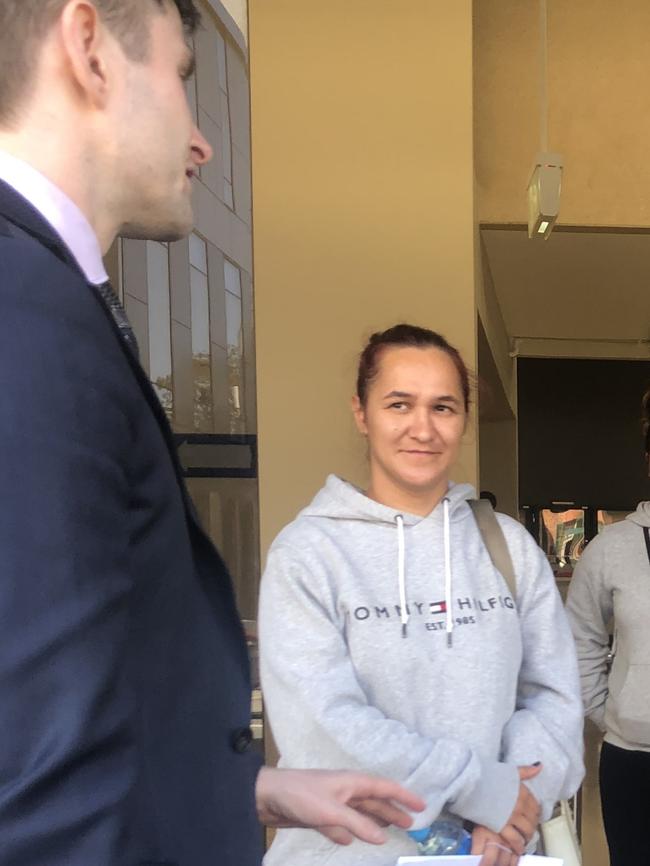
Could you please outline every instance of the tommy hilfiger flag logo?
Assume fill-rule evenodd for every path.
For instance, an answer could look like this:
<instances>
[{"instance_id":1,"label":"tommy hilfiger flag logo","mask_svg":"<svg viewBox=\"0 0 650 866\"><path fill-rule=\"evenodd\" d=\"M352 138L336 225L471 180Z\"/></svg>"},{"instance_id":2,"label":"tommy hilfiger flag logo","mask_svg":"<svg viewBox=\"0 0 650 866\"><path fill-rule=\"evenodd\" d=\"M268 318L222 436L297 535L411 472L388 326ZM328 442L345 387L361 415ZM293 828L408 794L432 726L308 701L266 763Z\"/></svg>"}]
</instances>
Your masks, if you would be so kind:
<instances>
[{"instance_id":1,"label":"tommy hilfiger flag logo","mask_svg":"<svg viewBox=\"0 0 650 866\"><path fill-rule=\"evenodd\" d=\"M429 610L430 614L441 614L446 613L447 608L446 603L444 600L436 602L431 602Z\"/></svg>"}]
</instances>

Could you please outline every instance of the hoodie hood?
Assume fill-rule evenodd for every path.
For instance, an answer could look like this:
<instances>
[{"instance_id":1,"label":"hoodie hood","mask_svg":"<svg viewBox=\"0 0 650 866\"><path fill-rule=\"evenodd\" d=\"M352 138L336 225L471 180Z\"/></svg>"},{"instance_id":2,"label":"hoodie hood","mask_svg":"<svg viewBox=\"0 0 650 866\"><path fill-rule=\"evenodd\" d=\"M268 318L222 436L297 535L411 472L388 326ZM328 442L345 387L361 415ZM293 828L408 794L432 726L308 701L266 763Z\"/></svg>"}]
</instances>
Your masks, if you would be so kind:
<instances>
[{"instance_id":1,"label":"hoodie hood","mask_svg":"<svg viewBox=\"0 0 650 866\"><path fill-rule=\"evenodd\" d=\"M333 519L352 520L395 525L397 516L402 516L405 526L413 526L431 517L440 508L440 504L428 515L424 517L400 511L372 500L357 487L335 475L329 475L325 485L317 494L310 505L301 512L301 516L321 517ZM449 501L450 520L464 519L470 512L461 506L468 500L477 497L474 488L468 484L455 484L451 482L444 498Z\"/></svg>"},{"instance_id":2,"label":"hoodie hood","mask_svg":"<svg viewBox=\"0 0 650 866\"><path fill-rule=\"evenodd\" d=\"M634 523L643 527L650 527L650 501L645 501L638 504L636 511L626 517L626 519Z\"/></svg>"},{"instance_id":3,"label":"hoodie hood","mask_svg":"<svg viewBox=\"0 0 650 866\"><path fill-rule=\"evenodd\" d=\"M406 527L413 527L426 520L435 519L438 512L442 511L442 526L444 550L445 596L447 645L451 648L454 623L452 612L451 523L466 518L470 512L465 505L467 500L475 497L475 490L471 485L450 483L446 494L438 505L426 517L401 512L370 499L359 488L331 474L308 508L302 512L302 516L389 525L394 526L396 531L396 581L399 598L400 619L403 639L407 637L410 616L406 576Z\"/></svg>"}]
</instances>

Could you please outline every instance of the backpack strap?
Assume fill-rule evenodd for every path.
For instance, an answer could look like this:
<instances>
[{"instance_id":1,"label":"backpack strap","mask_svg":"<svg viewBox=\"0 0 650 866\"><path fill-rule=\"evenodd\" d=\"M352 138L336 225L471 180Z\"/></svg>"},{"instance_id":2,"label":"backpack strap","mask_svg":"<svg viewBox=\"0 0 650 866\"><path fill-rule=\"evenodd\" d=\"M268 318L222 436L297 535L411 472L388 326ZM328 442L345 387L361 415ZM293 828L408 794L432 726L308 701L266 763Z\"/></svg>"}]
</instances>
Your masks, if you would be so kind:
<instances>
[{"instance_id":1,"label":"backpack strap","mask_svg":"<svg viewBox=\"0 0 650 866\"><path fill-rule=\"evenodd\" d=\"M495 568L504 578L515 603L517 595L517 579L509 549L503 532L489 500L468 500L468 504L476 521L481 537Z\"/></svg>"}]
</instances>

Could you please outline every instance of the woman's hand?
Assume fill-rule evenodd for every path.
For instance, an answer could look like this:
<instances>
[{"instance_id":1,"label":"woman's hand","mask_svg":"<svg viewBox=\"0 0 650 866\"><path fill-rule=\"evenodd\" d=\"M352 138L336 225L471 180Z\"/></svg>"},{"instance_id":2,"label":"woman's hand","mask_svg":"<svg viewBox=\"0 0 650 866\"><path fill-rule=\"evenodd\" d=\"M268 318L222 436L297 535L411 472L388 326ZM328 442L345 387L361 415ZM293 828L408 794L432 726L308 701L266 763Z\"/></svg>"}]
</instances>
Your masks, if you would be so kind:
<instances>
[{"instance_id":1,"label":"woman's hand","mask_svg":"<svg viewBox=\"0 0 650 866\"><path fill-rule=\"evenodd\" d=\"M483 826L476 826L472 833L472 843L471 854L482 856L479 866L516 866L519 860L519 856L511 850L504 839L498 834Z\"/></svg>"},{"instance_id":2,"label":"woman's hand","mask_svg":"<svg viewBox=\"0 0 650 866\"><path fill-rule=\"evenodd\" d=\"M500 831L500 835L511 850L519 855L523 854L527 845L533 837L538 825L541 811L540 804L524 783L524 781L532 778L538 774L542 768L541 764L519 767L520 783L518 798L512 813L506 824Z\"/></svg>"}]
</instances>

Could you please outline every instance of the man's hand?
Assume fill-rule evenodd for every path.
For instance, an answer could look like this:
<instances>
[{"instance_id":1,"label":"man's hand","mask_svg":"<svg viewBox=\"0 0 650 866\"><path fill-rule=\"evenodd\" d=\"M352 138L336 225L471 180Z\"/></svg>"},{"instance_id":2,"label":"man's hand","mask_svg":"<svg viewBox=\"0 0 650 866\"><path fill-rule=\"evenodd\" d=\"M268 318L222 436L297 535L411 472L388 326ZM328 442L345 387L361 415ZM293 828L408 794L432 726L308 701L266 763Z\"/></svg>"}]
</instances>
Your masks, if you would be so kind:
<instances>
[{"instance_id":1,"label":"man's hand","mask_svg":"<svg viewBox=\"0 0 650 866\"><path fill-rule=\"evenodd\" d=\"M540 816L540 804L523 782L536 776L542 769L541 765L525 766L519 768L520 782L519 795L512 813L505 826L499 834L505 841L506 845L517 855L523 854L526 846L534 834L538 825Z\"/></svg>"},{"instance_id":2,"label":"man's hand","mask_svg":"<svg viewBox=\"0 0 650 866\"><path fill-rule=\"evenodd\" d=\"M392 824L404 829L411 827L412 819L405 810L420 812L426 807L424 802L395 782L362 773L342 771L273 769L264 767L258 775L256 787L256 800L259 819L264 824L275 827L298 827L315 829L332 841L344 845L350 844L355 837L372 844L383 844L387 837L380 828Z\"/></svg>"},{"instance_id":3,"label":"man's hand","mask_svg":"<svg viewBox=\"0 0 650 866\"><path fill-rule=\"evenodd\" d=\"M483 856L478 866L517 866L520 857L512 851L503 837L483 826L476 826L472 833L472 843L471 854Z\"/></svg>"}]
</instances>

